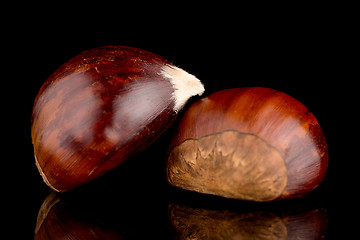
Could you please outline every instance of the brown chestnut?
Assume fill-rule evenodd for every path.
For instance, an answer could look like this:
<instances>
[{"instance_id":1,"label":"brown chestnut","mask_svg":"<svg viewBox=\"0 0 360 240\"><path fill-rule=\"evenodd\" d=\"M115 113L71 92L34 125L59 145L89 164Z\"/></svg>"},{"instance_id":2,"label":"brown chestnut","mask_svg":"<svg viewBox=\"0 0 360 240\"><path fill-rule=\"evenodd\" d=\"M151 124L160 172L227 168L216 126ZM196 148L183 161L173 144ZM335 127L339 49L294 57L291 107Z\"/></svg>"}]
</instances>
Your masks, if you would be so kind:
<instances>
[{"instance_id":1,"label":"brown chestnut","mask_svg":"<svg viewBox=\"0 0 360 240\"><path fill-rule=\"evenodd\" d=\"M326 173L328 162L328 155L327 144L322 130L316 118L302 103L282 92L267 88L256 87L223 90L215 93L194 103L184 114L175 133L170 148L167 164L167 179L170 184L188 190L230 198L257 201L267 201L299 197L308 193L322 181Z\"/></svg>"},{"instance_id":2,"label":"brown chestnut","mask_svg":"<svg viewBox=\"0 0 360 240\"><path fill-rule=\"evenodd\" d=\"M36 97L33 109L31 134L37 166L44 180L52 189L62 192L75 188L98 177L126 160L152 143L174 120L178 112L191 96L203 94L204 88L197 78L172 64L162 57L150 52L135 48L119 46L107 46L86 51L76 56L57 69L44 83Z\"/></svg>"}]
</instances>

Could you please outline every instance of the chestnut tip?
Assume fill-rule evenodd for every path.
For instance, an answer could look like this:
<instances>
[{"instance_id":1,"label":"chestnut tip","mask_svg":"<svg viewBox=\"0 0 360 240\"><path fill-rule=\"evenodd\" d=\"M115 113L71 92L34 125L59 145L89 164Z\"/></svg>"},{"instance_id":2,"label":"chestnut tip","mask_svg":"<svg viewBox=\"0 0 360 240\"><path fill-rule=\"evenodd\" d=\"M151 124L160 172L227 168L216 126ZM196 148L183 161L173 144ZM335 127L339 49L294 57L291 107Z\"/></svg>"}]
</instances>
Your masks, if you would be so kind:
<instances>
[{"instance_id":1,"label":"chestnut tip","mask_svg":"<svg viewBox=\"0 0 360 240\"><path fill-rule=\"evenodd\" d=\"M201 96L205 90L204 85L193 75L188 73L182 69L171 65L167 65L161 68L161 74L162 76L169 79L173 87L174 91L172 95L175 102L174 111L177 112L182 109L190 97L197 95Z\"/></svg>"}]
</instances>

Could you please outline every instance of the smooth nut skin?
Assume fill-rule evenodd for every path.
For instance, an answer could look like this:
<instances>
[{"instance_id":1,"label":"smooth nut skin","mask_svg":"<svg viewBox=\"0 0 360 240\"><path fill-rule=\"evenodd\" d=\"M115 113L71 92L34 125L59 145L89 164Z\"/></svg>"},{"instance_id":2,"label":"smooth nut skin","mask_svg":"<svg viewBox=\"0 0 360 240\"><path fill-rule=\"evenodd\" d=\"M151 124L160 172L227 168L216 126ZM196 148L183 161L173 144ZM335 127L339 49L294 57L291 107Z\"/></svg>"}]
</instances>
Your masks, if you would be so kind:
<instances>
[{"instance_id":1,"label":"smooth nut skin","mask_svg":"<svg viewBox=\"0 0 360 240\"><path fill-rule=\"evenodd\" d=\"M179 109L190 95L201 94L203 87L195 77L178 68L174 67L165 59L155 54L136 48L117 46L107 46L86 51L74 57L63 65L49 77L41 88L35 100L32 117L32 125L31 132L37 166L44 180L52 189L62 192L75 188L100 176L128 159L133 155L147 147L173 122ZM182 98L179 104L174 88L176 81L181 83L189 81L199 87L197 92L178 94Z\"/></svg>"},{"instance_id":2,"label":"smooth nut skin","mask_svg":"<svg viewBox=\"0 0 360 240\"><path fill-rule=\"evenodd\" d=\"M328 162L328 155L327 144L322 130L313 114L300 102L286 94L272 89L257 87L251 88L240 88L223 90L215 93L194 103L185 113L181 120L171 143L169 157L167 163L167 178L169 183L178 187L203 193L212 194L230 198L258 201L267 201L299 197L308 193L322 181L326 173ZM285 173L281 171L283 165Z\"/></svg>"}]
</instances>

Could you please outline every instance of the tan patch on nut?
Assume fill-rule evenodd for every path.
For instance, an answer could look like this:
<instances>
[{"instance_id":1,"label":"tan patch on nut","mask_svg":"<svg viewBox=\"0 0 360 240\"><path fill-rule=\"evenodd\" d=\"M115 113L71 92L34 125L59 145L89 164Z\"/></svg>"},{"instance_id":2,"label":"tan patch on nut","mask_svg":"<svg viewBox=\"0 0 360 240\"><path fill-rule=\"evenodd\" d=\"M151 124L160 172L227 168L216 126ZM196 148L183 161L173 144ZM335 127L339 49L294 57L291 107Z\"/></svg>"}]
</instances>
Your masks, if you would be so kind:
<instances>
[{"instance_id":1,"label":"tan patch on nut","mask_svg":"<svg viewBox=\"0 0 360 240\"><path fill-rule=\"evenodd\" d=\"M287 173L286 166L282 157L278 150L260 138L251 134L242 133L231 130L204 136L198 139L191 139L187 140L173 149L169 156L167 164L167 178L169 183L177 187L202 193L211 194L229 198L258 201L269 201L277 198L282 194L287 183Z\"/></svg>"}]
</instances>

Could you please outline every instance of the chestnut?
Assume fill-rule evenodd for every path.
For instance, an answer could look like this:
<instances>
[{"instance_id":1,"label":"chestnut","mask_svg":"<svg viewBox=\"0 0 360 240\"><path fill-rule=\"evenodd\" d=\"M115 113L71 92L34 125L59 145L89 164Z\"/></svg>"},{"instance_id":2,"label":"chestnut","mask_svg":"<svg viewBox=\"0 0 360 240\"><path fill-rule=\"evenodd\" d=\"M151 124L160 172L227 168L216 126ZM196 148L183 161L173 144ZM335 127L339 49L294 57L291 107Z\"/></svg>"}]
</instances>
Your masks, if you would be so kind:
<instances>
[{"instance_id":1,"label":"chestnut","mask_svg":"<svg viewBox=\"0 0 360 240\"><path fill-rule=\"evenodd\" d=\"M75 188L100 176L117 166L148 146L163 132L168 128L184 105L191 96L203 94L204 88L202 83L194 76L175 66L162 57L150 52L136 48L120 46L105 46L86 51L69 60L53 73L44 83L37 96L33 107L31 133L37 167L46 184L56 191L64 192Z\"/></svg>"},{"instance_id":2,"label":"chestnut","mask_svg":"<svg viewBox=\"0 0 360 240\"><path fill-rule=\"evenodd\" d=\"M258 87L228 89L217 92L196 102L187 109L180 121L170 147L166 166L167 180L171 185L185 189L207 194L211 194L229 198L257 201L268 201L300 197L310 192L322 181L325 176L328 164L328 150L324 134L315 116L301 103L285 93L268 88Z\"/></svg>"}]
</instances>

